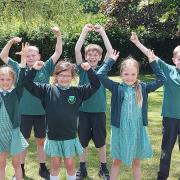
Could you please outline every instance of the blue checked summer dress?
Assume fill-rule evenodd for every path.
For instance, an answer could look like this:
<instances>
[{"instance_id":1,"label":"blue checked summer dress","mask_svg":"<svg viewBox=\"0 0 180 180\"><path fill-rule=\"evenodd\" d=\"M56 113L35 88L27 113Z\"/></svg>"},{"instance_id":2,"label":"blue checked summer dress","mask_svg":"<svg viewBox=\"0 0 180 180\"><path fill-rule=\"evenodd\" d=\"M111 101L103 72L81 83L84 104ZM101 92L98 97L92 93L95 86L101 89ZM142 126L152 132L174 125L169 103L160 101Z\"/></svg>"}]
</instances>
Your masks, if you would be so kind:
<instances>
[{"instance_id":1,"label":"blue checked summer dress","mask_svg":"<svg viewBox=\"0 0 180 180\"><path fill-rule=\"evenodd\" d=\"M142 109L136 104L135 90L133 87L129 86L126 85L124 100L122 105L120 121L120 128L118 128L114 126L111 127L111 156L113 159L117 159L122 160L123 163L127 165L131 165L134 159L143 159L150 158L152 155L152 149L151 145L150 140L147 134L146 128L143 124L142 117Z\"/></svg>"},{"instance_id":2,"label":"blue checked summer dress","mask_svg":"<svg viewBox=\"0 0 180 180\"><path fill-rule=\"evenodd\" d=\"M27 141L25 139L20 131L20 128L18 127L14 129L13 130L12 124L6 109L2 97L1 99L1 94L0 97L0 153L6 152L10 152L10 154L14 156L15 155L25 150L28 145Z\"/></svg>"}]
</instances>

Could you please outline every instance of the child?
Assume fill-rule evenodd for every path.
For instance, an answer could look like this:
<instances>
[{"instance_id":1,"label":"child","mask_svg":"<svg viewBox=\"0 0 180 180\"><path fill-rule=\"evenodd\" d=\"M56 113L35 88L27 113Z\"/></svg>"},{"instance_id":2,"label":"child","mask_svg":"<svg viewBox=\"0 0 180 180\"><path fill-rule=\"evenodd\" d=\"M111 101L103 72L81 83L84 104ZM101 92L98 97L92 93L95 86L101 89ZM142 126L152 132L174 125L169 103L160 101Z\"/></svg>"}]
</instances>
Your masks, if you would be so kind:
<instances>
[{"instance_id":1,"label":"child","mask_svg":"<svg viewBox=\"0 0 180 180\"><path fill-rule=\"evenodd\" d=\"M121 64L120 71L120 75L123 82L121 83L114 82L107 77L107 74L117 59L120 54L113 50L109 60L104 63L97 73L100 80L104 87L110 90L112 94L111 101L111 156L113 159L110 175L110 180L117 180L119 172L119 168L122 163L128 165L132 165L134 179L141 179L140 159L144 159L152 156L152 150L149 138L146 131L146 126L148 125L147 112L148 104L147 106L148 93L153 92L162 85L165 80L165 78L163 74L160 70L155 60L152 52L149 53L149 58L150 64L156 76L156 80L152 82L148 83L141 82L138 80L139 70L139 65L137 61L131 57L126 58Z\"/></svg>"},{"instance_id":2,"label":"child","mask_svg":"<svg viewBox=\"0 0 180 180\"><path fill-rule=\"evenodd\" d=\"M90 83L83 86L76 87L70 86L72 81L75 76L75 66L68 62L62 61L57 64L54 73L54 85L45 84L39 83L33 83L33 80L36 74L36 70L40 69L42 65L37 61L34 65L32 71L27 75L26 80L25 86L32 94L40 99L46 112L47 130L47 138L45 144L45 153L51 157L51 171L50 180L59 180L58 176L61 159L64 158L65 168L66 166L68 176L68 180L76 180L75 170L75 166L73 160L73 156L82 154L82 147L79 142L78 138L76 137L77 131L77 124L79 107L82 103L82 101L87 99L100 87L100 83L93 71L88 63L82 63L81 66L87 72Z\"/></svg>"},{"instance_id":3,"label":"child","mask_svg":"<svg viewBox=\"0 0 180 180\"><path fill-rule=\"evenodd\" d=\"M96 148L98 148L99 152L100 167L99 171L99 175L108 180L109 178L109 172L106 165L106 113L105 115L106 109L106 95L105 88L101 85L97 92L89 99L87 101L83 102L80 108L79 117L79 123L78 132L81 144L83 146L84 150L83 154L80 158L80 166L77 172L77 179L84 179L87 175L86 163L87 157L87 148L90 140L92 139L94 143ZM101 35L103 39L105 46L107 50L106 57L109 57L110 52L112 51L112 47L110 42L103 27L99 25L86 24L77 42L75 49L75 53L77 65L79 65L82 63L82 58L81 49L86 37L89 32L93 30ZM95 44L90 44L85 47L85 59L96 72L99 68L98 64L102 57L102 49L99 45ZM85 71L79 66L80 84L81 85L85 84L89 82L86 71Z\"/></svg>"},{"instance_id":4,"label":"child","mask_svg":"<svg viewBox=\"0 0 180 180\"><path fill-rule=\"evenodd\" d=\"M14 85L16 81L16 73L10 67L6 66L0 67L0 168L0 178L1 180L5 180L5 168L6 164L7 152L9 151L12 156L12 164L14 168L15 172L15 175L13 179L19 180L23 180L22 179L21 158L20 153L25 150L28 145L28 144L20 131L20 123L19 104L23 91L22 82L23 74L24 76L26 61L24 64L23 60L20 65L20 72L18 81L16 87L14 87ZM24 58L22 55L22 59Z\"/></svg>"},{"instance_id":5,"label":"child","mask_svg":"<svg viewBox=\"0 0 180 180\"><path fill-rule=\"evenodd\" d=\"M157 62L164 73L167 79L168 80L164 83L163 104L162 108L163 124L163 135L161 149L160 165L157 179L160 180L165 180L168 178L169 174L170 164L172 151L174 147L178 134L180 134L180 113L179 109L180 105L180 45L179 45L174 49L173 53L173 57L172 59L175 66L167 64L162 60L159 58L157 58ZM143 45L140 42L136 34L137 33L132 32L131 39L131 40L147 57L147 48Z\"/></svg>"},{"instance_id":6,"label":"child","mask_svg":"<svg viewBox=\"0 0 180 180\"><path fill-rule=\"evenodd\" d=\"M49 172L45 164L45 154L43 149L44 143L45 133L46 135L45 128L45 112L39 99L33 96L25 89L24 90L20 105L21 121L21 131L23 135L27 140L28 141L29 140L32 128L34 128L34 134L36 138L36 140L38 155L40 166L39 170L39 174L41 177L48 178L49 174ZM43 68L37 72L37 74L35 80L37 82L46 83L50 82L49 81L50 76L54 70L55 64L59 58L62 52L62 44L61 33L58 27L53 27L52 30L56 36L57 37L57 41L54 54L45 62ZM3 49L0 55L1 58L4 62L12 67L16 73L16 75L18 75L20 68L19 64L15 61L8 57L9 51L12 45L20 42L22 38L16 37L14 37L9 41ZM28 56L27 57L27 61L26 72L30 70L36 61L40 60L41 56L40 58L39 49L35 46L29 46ZM27 152L28 151L24 151L22 154L22 165L21 163L23 173L23 177L25 177L25 169L24 167L25 159Z\"/></svg>"}]
</instances>

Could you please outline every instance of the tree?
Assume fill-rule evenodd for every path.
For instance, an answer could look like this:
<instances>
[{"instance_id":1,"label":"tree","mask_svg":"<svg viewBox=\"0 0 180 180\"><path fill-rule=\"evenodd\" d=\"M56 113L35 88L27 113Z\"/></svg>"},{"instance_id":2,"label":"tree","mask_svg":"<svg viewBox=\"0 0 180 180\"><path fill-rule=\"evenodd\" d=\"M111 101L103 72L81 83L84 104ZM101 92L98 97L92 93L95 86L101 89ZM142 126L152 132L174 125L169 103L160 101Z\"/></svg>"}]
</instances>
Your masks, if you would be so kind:
<instances>
[{"instance_id":1,"label":"tree","mask_svg":"<svg viewBox=\"0 0 180 180\"><path fill-rule=\"evenodd\" d=\"M178 0L168 1L170 0L115 0L109 1L107 0L103 5L102 7L103 11L115 20L116 24L118 24L120 27L134 29L138 29L142 30L147 33L152 33L157 34L162 33L165 35L170 35L171 37L175 37L180 35L180 7L180 1Z\"/></svg>"}]
</instances>

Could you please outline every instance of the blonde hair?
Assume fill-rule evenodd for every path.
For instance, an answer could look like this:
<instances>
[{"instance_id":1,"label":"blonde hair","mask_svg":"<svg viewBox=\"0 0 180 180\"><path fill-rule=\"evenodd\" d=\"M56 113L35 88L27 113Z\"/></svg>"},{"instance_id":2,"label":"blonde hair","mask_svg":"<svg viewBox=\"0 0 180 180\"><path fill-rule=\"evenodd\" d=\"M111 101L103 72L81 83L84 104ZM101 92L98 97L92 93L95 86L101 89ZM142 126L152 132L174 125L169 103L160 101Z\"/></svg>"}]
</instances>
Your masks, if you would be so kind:
<instances>
[{"instance_id":1,"label":"blonde hair","mask_svg":"<svg viewBox=\"0 0 180 180\"><path fill-rule=\"evenodd\" d=\"M176 57L177 54L180 53L180 45L178 45L173 51L173 57Z\"/></svg>"},{"instance_id":2,"label":"blonde hair","mask_svg":"<svg viewBox=\"0 0 180 180\"><path fill-rule=\"evenodd\" d=\"M86 46L85 49L85 57L86 57L88 52L91 51L97 51L100 56L102 55L103 51L103 50L99 45L95 44L90 44Z\"/></svg>"},{"instance_id":3,"label":"blonde hair","mask_svg":"<svg viewBox=\"0 0 180 180\"><path fill-rule=\"evenodd\" d=\"M28 49L30 51L36 51L39 55L39 48L36 46L29 46Z\"/></svg>"},{"instance_id":4,"label":"blonde hair","mask_svg":"<svg viewBox=\"0 0 180 180\"><path fill-rule=\"evenodd\" d=\"M137 74L139 74L139 65L138 61L133 58L129 56L130 57L128 57L122 61L121 65L120 66L120 75L126 67L130 66L134 66L137 70ZM141 87L140 82L141 81L137 79L137 80L134 85L136 94L136 101L138 105L138 106L142 107L142 102L143 100Z\"/></svg>"},{"instance_id":5,"label":"blonde hair","mask_svg":"<svg viewBox=\"0 0 180 180\"><path fill-rule=\"evenodd\" d=\"M71 63L68 61L60 61L60 63L59 61L55 67L55 69L53 75L54 79L53 84L56 84L57 82L57 77L61 72L66 71L71 71L72 78L75 78L77 74L76 71L76 65L72 63Z\"/></svg>"},{"instance_id":6,"label":"blonde hair","mask_svg":"<svg viewBox=\"0 0 180 180\"><path fill-rule=\"evenodd\" d=\"M13 85L16 81L16 74L14 70L10 67L8 66L1 66L0 69L0 75L4 75L8 74L12 77L13 81Z\"/></svg>"}]
</instances>

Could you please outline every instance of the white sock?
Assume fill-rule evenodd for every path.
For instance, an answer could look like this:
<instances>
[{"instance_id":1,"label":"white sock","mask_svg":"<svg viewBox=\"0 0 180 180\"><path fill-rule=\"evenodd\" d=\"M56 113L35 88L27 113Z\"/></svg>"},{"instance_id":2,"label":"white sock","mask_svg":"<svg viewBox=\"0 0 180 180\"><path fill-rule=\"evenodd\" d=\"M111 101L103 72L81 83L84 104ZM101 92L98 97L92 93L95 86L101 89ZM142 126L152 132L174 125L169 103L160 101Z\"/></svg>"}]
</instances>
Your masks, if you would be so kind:
<instances>
[{"instance_id":1,"label":"white sock","mask_svg":"<svg viewBox=\"0 0 180 180\"><path fill-rule=\"evenodd\" d=\"M54 176L50 175L50 180L60 180L59 176Z\"/></svg>"},{"instance_id":2,"label":"white sock","mask_svg":"<svg viewBox=\"0 0 180 180\"><path fill-rule=\"evenodd\" d=\"M72 175L68 175L67 180L76 180L76 174L74 175L70 176Z\"/></svg>"}]
</instances>

